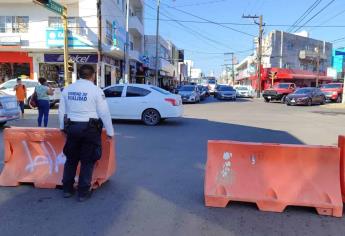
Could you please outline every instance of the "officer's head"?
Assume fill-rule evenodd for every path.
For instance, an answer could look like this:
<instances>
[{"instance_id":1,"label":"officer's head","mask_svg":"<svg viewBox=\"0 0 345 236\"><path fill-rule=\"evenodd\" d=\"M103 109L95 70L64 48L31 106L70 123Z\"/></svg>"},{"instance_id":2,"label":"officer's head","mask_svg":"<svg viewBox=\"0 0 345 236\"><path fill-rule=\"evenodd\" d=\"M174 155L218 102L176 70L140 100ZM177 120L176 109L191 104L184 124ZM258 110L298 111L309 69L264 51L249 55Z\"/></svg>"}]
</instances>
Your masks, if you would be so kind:
<instances>
[{"instance_id":1,"label":"officer's head","mask_svg":"<svg viewBox=\"0 0 345 236\"><path fill-rule=\"evenodd\" d=\"M41 85L44 85L47 81L45 78L41 77L38 79L38 80Z\"/></svg>"},{"instance_id":2,"label":"officer's head","mask_svg":"<svg viewBox=\"0 0 345 236\"><path fill-rule=\"evenodd\" d=\"M84 65L80 67L79 74L80 78L92 81L92 82L95 81L95 72L94 68L90 65Z\"/></svg>"}]
</instances>

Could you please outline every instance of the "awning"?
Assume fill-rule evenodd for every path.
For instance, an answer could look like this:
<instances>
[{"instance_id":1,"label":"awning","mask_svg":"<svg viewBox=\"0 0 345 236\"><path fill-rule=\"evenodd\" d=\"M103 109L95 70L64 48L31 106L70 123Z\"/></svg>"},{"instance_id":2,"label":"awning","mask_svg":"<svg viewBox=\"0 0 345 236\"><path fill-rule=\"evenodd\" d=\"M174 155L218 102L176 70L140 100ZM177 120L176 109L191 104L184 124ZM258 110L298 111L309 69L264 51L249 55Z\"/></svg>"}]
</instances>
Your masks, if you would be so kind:
<instances>
[{"instance_id":1,"label":"awning","mask_svg":"<svg viewBox=\"0 0 345 236\"><path fill-rule=\"evenodd\" d=\"M315 80L317 77L317 75L313 75L301 74L291 74L292 78L295 79L308 79ZM323 80L332 81L333 79L332 77L324 76L325 75L320 75L319 78L319 80Z\"/></svg>"}]
</instances>

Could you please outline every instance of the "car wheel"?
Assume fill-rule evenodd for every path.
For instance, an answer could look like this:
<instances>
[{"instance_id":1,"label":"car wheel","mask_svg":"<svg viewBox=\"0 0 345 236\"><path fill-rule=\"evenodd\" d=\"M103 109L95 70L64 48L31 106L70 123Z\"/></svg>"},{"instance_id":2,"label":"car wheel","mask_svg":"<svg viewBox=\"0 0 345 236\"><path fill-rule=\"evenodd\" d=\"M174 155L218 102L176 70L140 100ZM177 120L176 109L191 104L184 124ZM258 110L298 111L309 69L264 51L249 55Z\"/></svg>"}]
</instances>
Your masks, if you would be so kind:
<instances>
[{"instance_id":1,"label":"car wheel","mask_svg":"<svg viewBox=\"0 0 345 236\"><path fill-rule=\"evenodd\" d=\"M309 98L307 104L308 106L312 106L312 100L313 99Z\"/></svg>"},{"instance_id":2,"label":"car wheel","mask_svg":"<svg viewBox=\"0 0 345 236\"><path fill-rule=\"evenodd\" d=\"M336 102L339 103L343 102L342 101L342 96L340 95L338 95Z\"/></svg>"},{"instance_id":3,"label":"car wheel","mask_svg":"<svg viewBox=\"0 0 345 236\"><path fill-rule=\"evenodd\" d=\"M154 126L158 124L160 122L161 118L161 117L158 111L154 109L150 108L145 110L142 115L142 120L144 124L150 126Z\"/></svg>"},{"instance_id":4,"label":"car wheel","mask_svg":"<svg viewBox=\"0 0 345 236\"><path fill-rule=\"evenodd\" d=\"M267 98L264 98L264 100L267 104L268 103L271 101Z\"/></svg>"},{"instance_id":5,"label":"car wheel","mask_svg":"<svg viewBox=\"0 0 345 236\"><path fill-rule=\"evenodd\" d=\"M285 103L286 97L286 95L283 95L282 99L281 97L281 103Z\"/></svg>"},{"instance_id":6,"label":"car wheel","mask_svg":"<svg viewBox=\"0 0 345 236\"><path fill-rule=\"evenodd\" d=\"M323 97L321 102L320 105L325 105L326 103L326 99L327 98Z\"/></svg>"}]
</instances>

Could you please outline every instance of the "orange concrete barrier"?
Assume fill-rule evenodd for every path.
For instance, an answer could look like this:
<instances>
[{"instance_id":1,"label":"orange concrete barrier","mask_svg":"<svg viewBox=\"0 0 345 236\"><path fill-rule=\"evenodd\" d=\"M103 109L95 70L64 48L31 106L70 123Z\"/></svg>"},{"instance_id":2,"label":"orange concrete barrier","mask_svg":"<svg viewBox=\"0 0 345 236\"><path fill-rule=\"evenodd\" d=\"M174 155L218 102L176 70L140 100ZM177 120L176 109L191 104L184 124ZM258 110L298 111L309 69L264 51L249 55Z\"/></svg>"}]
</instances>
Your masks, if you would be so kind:
<instances>
[{"instance_id":1,"label":"orange concrete barrier","mask_svg":"<svg viewBox=\"0 0 345 236\"><path fill-rule=\"evenodd\" d=\"M226 207L229 202L234 201L252 202L257 204L258 208L263 211L283 212L287 205L300 206L315 207L319 214L341 217L343 207L339 180L340 180L339 158L340 150L336 147L293 145L267 144L259 143L247 143L227 141L208 141L208 155L206 169L204 190L205 202L205 206L220 207Z\"/></svg>"},{"instance_id":2,"label":"orange concrete barrier","mask_svg":"<svg viewBox=\"0 0 345 236\"><path fill-rule=\"evenodd\" d=\"M9 128L4 130L4 167L0 177L0 186L17 186L21 183L32 183L39 188L54 188L62 183L63 169L66 158L62 151L65 141L65 137L61 131L57 129L47 128ZM116 166L114 146L114 141L107 140L104 130L102 136L102 158L96 163L93 175L92 183L92 187L96 188L108 180L115 171Z\"/></svg>"},{"instance_id":3,"label":"orange concrete barrier","mask_svg":"<svg viewBox=\"0 0 345 236\"><path fill-rule=\"evenodd\" d=\"M339 136L338 139L338 146L340 149L340 178L341 190L343 202L345 202L345 136Z\"/></svg>"}]
</instances>

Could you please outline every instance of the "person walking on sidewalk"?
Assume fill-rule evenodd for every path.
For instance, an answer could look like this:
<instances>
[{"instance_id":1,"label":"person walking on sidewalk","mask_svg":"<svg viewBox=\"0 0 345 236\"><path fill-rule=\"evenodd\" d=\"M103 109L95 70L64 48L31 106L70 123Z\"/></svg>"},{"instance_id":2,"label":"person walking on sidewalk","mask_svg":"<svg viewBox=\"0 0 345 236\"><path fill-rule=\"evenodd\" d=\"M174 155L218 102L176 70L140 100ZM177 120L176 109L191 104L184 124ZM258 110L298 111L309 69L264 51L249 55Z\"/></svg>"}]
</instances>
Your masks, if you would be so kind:
<instances>
[{"instance_id":1,"label":"person walking on sidewalk","mask_svg":"<svg viewBox=\"0 0 345 236\"><path fill-rule=\"evenodd\" d=\"M94 68L89 65L83 65L79 70L80 79L63 90L60 100L59 109L59 116L60 128L66 135L67 139L63 151L67 158L64 168L63 179L63 197L68 198L72 197L75 191L74 186L76 172L79 161L81 163L78 184L78 198L81 203L91 197L91 184L93 171L95 163L102 157L101 135L103 126L105 127L108 139L111 140L114 135L114 131L108 106L103 91L98 87L93 84L96 78Z\"/></svg>"},{"instance_id":2,"label":"person walking on sidewalk","mask_svg":"<svg viewBox=\"0 0 345 236\"><path fill-rule=\"evenodd\" d=\"M53 95L54 94L54 90L48 86L47 85L47 81L46 79L41 77L40 79L39 77L39 85L35 87L35 91L37 96L38 119L38 126L41 127L42 125L42 121L43 119L44 127L47 127L48 123L49 115L50 104L49 103L49 95Z\"/></svg>"},{"instance_id":3,"label":"person walking on sidewalk","mask_svg":"<svg viewBox=\"0 0 345 236\"><path fill-rule=\"evenodd\" d=\"M16 86L14 87L14 91L15 91L19 107L20 107L21 113L22 114L22 118L24 118L24 102L27 96L27 90L24 84L22 84L22 82L20 78L19 79L18 77Z\"/></svg>"}]
</instances>

